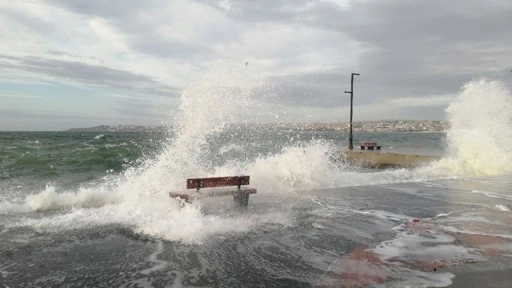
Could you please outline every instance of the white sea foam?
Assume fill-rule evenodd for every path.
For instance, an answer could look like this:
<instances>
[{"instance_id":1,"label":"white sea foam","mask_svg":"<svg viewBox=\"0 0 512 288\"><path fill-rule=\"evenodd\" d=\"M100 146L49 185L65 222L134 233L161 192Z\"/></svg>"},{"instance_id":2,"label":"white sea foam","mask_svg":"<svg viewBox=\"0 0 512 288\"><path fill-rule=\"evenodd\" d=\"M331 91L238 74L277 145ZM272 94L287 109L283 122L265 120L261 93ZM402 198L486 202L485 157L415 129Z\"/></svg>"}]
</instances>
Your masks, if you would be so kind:
<instances>
[{"instance_id":1,"label":"white sea foam","mask_svg":"<svg viewBox=\"0 0 512 288\"><path fill-rule=\"evenodd\" d=\"M452 265L468 262L483 261L486 259L477 249L460 246L454 237L443 232L440 228L433 224L417 223L413 223L409 222L410 224L401 225L394 239L385 241L370 250L376 253L387 267L388 273L393 280L392 287L444 287L450 284L454 275L450 273L437 271Z\"/></svg>"},{"instance_id":2,"label":"white sea foam","mask_svg":"<svg viewBox=\"0 0 512 288\"><path fill-rule=\"evenodd\" d=\"M472 190L472 193L481 194L482 194L488 197L493 198L504 199L512 201L512 196L505 195L493 193L492 192L476 190Z\"/></svg>"},{"instance_id":3,"label":"white sea foam","mask_svg":"<svg viewBox=\"0 0 512 288\"><path fill-rule=\"evenodd\" d=\"M118 194L114 191L106 184L98 185L92 188L81 188L76 191L58 192L57 194L55 186L49 184L40 192L36 194L26 196L23 203L13 203L8 201L0 202L0 214L29 213L27 212L42 211L64 209L70 209L74 207L99 207L113 203L119 203L122 199L122 195Z\"/></svg>"},{"instance_id":4,"label":"white sea foam","mask_svg":"<svg viewBox=\"0 0 512 288\"><path fill-rule=\"evenodd\" d=\"M442 233L433 229L428 229L422 233L412 230L406 230L398 233L394 239L385 242L373 249L377 254L381 255L382 259L388 261L415 261L436 262L443 263L443 261L450 261L447 264L471 260L484 260L475 249L455 245L455 238Z\"/></svg>"},{"instance_id":5,"label":"white sea foam","mask_svg":"<svg viewBox=\"0 0 512 288\"><path fill-rule=\"evenodd\" d=\"M174 137L163 153L154 159L149 159L139 167L129 169L122 175L112 181L89 188L82 188L75 191L56 193L54 187L49 186L39 193L27 197L23 204L4 204L10 212L25 212L64 209L63 213L41 218L28 218L18 222L14 225L26 225L43 230L61 230L100 225L121 224L132 228L135 232L165 239L196 243L200 243L209 235L221 233L237 233L247 231L255 226L267 223L276 223L287 226L289 222L286 212L272 212L261 215L247 215L236 217L231 217L224 215L204 215L199 205L188 205L181 209L177 202L168 196L169 191L182 191L187 178L213 176L225 170L221 167L214 171L204 160L210 151L205 138L220 131L228 125L238 122L250 121L258 111L256 108L262 106L253 96L254 91L261 88L263 84L260 78L229 63L231 65L221 65L208 72L199 83L184 90L181 97L180 113L177 118L177 127ZM252 169L248 166L230 170L231 174L250 174Z\"/></svg>"},{"instance_id":6,"label":"white sea foam","mask_svg":"<svg viewBox=\"0 0 512 288\"><path fill-rule=\"evenodd\" d=\"M322 140L285 148L278 154L261 156L248 162L233 162L214 167L203 159L211 152L206 139L233 123L255 121L265 112L265 102L255 96L254 91L265 89L265 82L258 76L250 74L245 68L234 65L220 65L205 75L199 83L184 90L181 96L180 112L177 118L175 136L158 157L146 160L141 166L130 168L117 178L92 187L58 193L50 186L39 193L27 197L23 204L0 203L2 213L10 213L64 209L70 209L69 213L38 219L27 219L18 225L29 225L43 229L65 229L119 223L132 227L134 231L165 239L199 243L209 235L217 233L243 232L263 223L290 224L286 212L242 216L233 218L220 215L205 215L199 206L188 206L180 209L176 202L168 197L169 191L182 191L187 178L246 174L251 176L251 185L258 188L258 193L280 193L312 189L420 181L461 174L491 174L511 171L510 150L506 144L511 140L510 118L511 113L510 94L499 83L487 81L472 82L465 86L460 96L448 109L452 126L449 132L450 148L449 156L431 167L413 170L394 170L369 173L357 172L331 160L337 156L338 148ZM467 106L483 110L482 117L466 117ZM486 105L482 105L486 100L482 94L495 99ZM482 136L486 139L483 143L479 141ZM498 129L499 124L507 129ZM225 149L239 149L234 146ZM466 129L474 124L474 129ZM484 151L473 152L477 148Z\"/></svg>"},{"instance_id":7,"label":"white sea foam","mask_svg":"<svg viewBox=\"0 0 512 288\"><path fill-rule=\"evenodd\" d=\"M512 95L501 82L487 80L471 81L463 87L461 93L450 105L447 110L448 118L451 126L447 133L448 146L447 157L434 164L435 169L446 174L471 176L482 175L506 175L512 173L512 124Z\"/></svg>"},{"instance_id":8,"label":"white sea foam","mask_svg":"<svg viewBox=\"0 0 512 288\"><path fill-rule=\"evenodd\" d=\"M496 208L502 211L509 212L511 212L510 208L508 206L502 205L495 205Z\"/></svg>"},{"instance_id":9,"label":"white sea foam","mask_svg":"<svg viewBox=\"0 0 512 288\"><path fill-rule=\"evenodd\" d=\"M56 193L54 186L48 185L45 190L38 194L26 196L25 204L28 209L32 211L39 211L68 208L77 207L97 207L112 203L120 202L120 196L105 189L103 185L90 189L83 188L76 192L68 192Z\"/></svg>"},{"instance_id":10,"label":"white sea foam","mask_svg":"<svg viewBox=\"0 0 512 288\"><path fill-rule=\"evenodd\" d=\"M162 270L168 266L169 264L168 262L160 260L158 260L158 256L163 252L163 243L162 241L158 241L156 245L155 250L148 258L147 261L154 263L153 267L145 269L140 273L148 275L152 272Z\"/></svg>"}]
</instances>

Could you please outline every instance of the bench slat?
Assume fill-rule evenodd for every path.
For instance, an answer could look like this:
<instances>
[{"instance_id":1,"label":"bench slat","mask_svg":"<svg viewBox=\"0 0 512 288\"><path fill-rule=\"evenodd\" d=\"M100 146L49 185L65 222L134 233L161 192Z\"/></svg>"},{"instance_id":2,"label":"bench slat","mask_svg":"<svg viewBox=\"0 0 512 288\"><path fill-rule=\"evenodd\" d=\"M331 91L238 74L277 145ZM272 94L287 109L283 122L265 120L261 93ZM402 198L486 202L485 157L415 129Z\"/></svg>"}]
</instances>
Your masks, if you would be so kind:
<instances>
[{"instance_id":1,"label":"bench slat","mask_svg":"<svg viewBox=\"0 0 512 288\"><path fill-rule=\"evenodd\" d=\"M250 176L234 176L232 177L221 177L201 178L197 178L187 179L187 189L208 188L226 186L249 185L250 180Z\"/></svg>"},{"instance_id":2,"label":"bench slat","mask_svg":"<svg viewBox=\"0 0 512 288\"><path fill-rule=\"evenodd\" d=\"M172 198L181 198L180 205L185 205L183 201L190 202L192 198L225 196L232 195L236 206L242 209L247 209L249 199L249 195L257 193L256 188L241 188L241 185L249 185L250 180L250 176L231 176L227 177L196 178L187 179L187 189L197 189L196 193L180 193L170 192L169 195ZM202 188L225 187L228 186L238 186L237 189L211 189L199 190Z\"/></svg>"}]
</instances>

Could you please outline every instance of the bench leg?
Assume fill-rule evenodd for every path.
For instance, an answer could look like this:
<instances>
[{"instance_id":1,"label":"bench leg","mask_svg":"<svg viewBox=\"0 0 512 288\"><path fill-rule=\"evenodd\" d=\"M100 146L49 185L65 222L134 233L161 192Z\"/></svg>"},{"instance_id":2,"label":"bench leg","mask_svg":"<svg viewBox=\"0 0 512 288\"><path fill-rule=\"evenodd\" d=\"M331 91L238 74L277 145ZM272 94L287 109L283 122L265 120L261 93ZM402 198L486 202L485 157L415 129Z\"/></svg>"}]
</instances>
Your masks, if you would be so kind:
<instances>
[{"instance_id":1,"label":"bench leg","mask_svg":"<svg viewBox=\"0 0 512 288\"><path fill-rule=\"evenodd\" d=\"M233 196L235 205L240 208L244 208L244 209L248 207L249 195L250 194L244 193L234 193Z\"/></svg>"}]
</instances>

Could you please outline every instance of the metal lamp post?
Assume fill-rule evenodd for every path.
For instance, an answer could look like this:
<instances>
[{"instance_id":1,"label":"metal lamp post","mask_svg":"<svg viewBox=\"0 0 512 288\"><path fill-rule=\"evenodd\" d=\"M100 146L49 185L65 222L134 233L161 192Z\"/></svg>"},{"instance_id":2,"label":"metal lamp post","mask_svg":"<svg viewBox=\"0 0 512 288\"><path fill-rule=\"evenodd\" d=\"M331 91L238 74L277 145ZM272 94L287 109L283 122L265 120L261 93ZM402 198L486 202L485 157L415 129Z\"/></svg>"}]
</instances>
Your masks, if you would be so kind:
<instances>
[{"instance_id":1,"label":"metal lamp post","mask_svg":"<svg viewBox=\"0 0 512 288\"><path fill-rule=\"evenodd\" d=\"M350 123L349 142L349 149L352 150L353 148L353 104L353 91L354 91L353 87L354 81L354 77L355 75L359 76L361 74L356 73L352 73L351 76L351 90L349 91L345 91L345 93L350 93Z\"/></svg>"}]
</instances>

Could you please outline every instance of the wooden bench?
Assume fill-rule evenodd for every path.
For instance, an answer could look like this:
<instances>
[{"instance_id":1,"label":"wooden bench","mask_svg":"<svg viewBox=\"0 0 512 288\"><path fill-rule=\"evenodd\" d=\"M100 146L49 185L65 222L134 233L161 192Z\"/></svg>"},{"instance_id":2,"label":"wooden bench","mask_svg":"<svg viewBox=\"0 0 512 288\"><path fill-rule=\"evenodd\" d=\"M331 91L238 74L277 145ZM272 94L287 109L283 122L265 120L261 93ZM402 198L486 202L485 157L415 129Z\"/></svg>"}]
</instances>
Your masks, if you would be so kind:
<instances>
[{"instance_id":1,"label":"wooden bench","mask_svg":"<svg viewBox=\"0 0 512 288\"><path fill-rule=\"evenodd\" d=\"M170 192L169 194L171 198L178 198L190 202L192 198L224 196L233 195L234 201L238 207L247 208L250 194L254 194L258 191L254 188L241 187L244 185L249 185L250 181L250 176L230 176L226 177L195 178L187 179L186 189L196 189L195 195L188 193L178 193ZM227 187L229 186L237 186L237 189L207 190L200 191L201 188L206 188Z\"/></svg>"},{"instance_id":2,"label":"wooden bench","mask_svg":"<svg viewBox=\"0 0 512 288\"><path fill-rule=\"evenodd\" d=\"M361 150L365 150L365 147L368 150L373 150L375 149L380 150L381 148L382 147L375 142L364 142L364 143L360 145Z\"/></svg>"}]
</instances>

